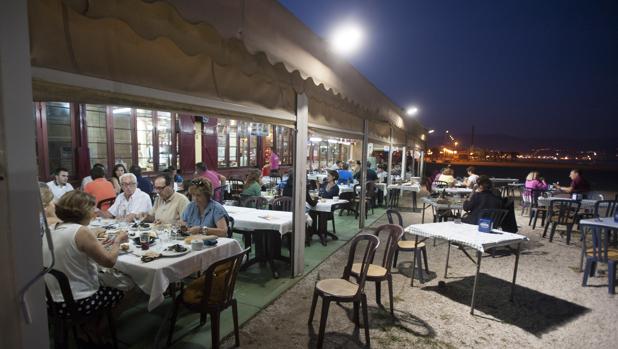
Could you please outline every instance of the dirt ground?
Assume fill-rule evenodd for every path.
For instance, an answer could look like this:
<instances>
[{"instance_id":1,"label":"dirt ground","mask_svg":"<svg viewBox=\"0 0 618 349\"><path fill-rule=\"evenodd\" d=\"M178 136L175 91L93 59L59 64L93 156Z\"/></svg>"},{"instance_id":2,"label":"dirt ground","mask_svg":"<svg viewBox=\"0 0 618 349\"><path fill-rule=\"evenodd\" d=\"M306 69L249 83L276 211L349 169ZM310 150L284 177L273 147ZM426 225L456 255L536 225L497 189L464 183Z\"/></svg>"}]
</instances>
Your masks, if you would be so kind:
<instances>
[{"instance_id":1,"label":"dirt ground","mask_svg":"<svg viewBox=\"0 0 618 349\"><path fill-rule=\"evenodd\" d=\"M589 280L589 287L582 287L582 274L579 270L580 242L577 232L570 246L557 233L553 243L541 237L542 229L533 230L527 225L528 217L517 216L520 232L530 239L523 248L520 260L514 302L509 301L510 288L515 258L510 252L498 253L495 257L485 254L482 260L477 296L477 309L474 315L470 315L470 303L475 266L461 251L452 248L447 279L443 279L447 243L426 241L429 260L430 280L422 284L416 278L414 287L410 286L411 253L400 253L398 268L393 268L395 320L388 311L388 294L385 282L382 287L382 303L387 309L376 305L374 284L367 283L371 343L374 348L420 347L424 348L495 347L569 348L580 347L615 348L618 342L618 299L607 292L607 275L603 270ZM311 327L307 325L313 290L317 279L341 277L349 248L347 244L241 328L241 346L247 348L311 348L316 346L321 304L318 300L315 317ZM357 348L365 346L363 329L356 329L352 321L352 305L347 303L332 304L329 311L324 348ZM404 225L420 223L420 214L405 212ZM227 338L223 347L233 347L233 338ZM386 223L386 217L382 217L377 225ZM445 281L445 287L438 287L438 281Z\"/></svg>"}]
</instances>

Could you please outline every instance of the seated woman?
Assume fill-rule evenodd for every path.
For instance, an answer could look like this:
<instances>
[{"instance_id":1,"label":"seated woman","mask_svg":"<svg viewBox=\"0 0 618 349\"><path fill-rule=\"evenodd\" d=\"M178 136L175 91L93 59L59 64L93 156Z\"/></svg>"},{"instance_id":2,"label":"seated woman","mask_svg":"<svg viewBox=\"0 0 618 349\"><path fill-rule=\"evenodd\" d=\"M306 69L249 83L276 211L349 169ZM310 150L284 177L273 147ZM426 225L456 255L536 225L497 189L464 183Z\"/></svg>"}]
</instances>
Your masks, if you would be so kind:
<instances>
[{"instance_id":1,"label":"seated woman","mask_svg":"<svg viewBox=\"0 0 618 349\"><path fill-rule=\"evenodd\" d=\"M228 215L224 207L220 204L212 199L212 186L209 180L199 177L191 180L188 190L192 198L192 202L186 207L182 214L181 220L181 224L189 233L194 234L216 235L222 237L227 237L227 227L226 216Z\"/></svg>"},{"instance_id":2,"label":"seated woman","mask_svg":"<svg viewBox=\"0 0 618 349\"><path fill-rule=\"evenodd\" d=\"M337 171L331 170L327 170L326 182L321 185L319 192L320 197L325 198L332 198L339 195L339 188L337 184L337 180L339 176Z\"/></svg>"},{"instance_id":3,"label":"seated woman","mask_svg":"<svg viewBox=\"0 0 618 349\"><path fill-rule=\"evenodd\" d=\"M44 213L48 226L52 226L60 221L56 215L55 210L54 198L53 194L49 188L46 183L39 182L39 186L40 194L43 205ZM41 224L43 221L41 216L41 218ZM40 225L43 227L43 224Z\"/></svg>"},{"instance_id":4,"label":"seated woman","mask_svg":"<svg viewBox=\"0 0 618 349\"><path fill-rule=\"evenodd\" d=\"M547 190L548 186L538 171L533 171L528 174L526 178L525 185L524 185L526 189L537 190Z\"/></svg>"},{"instance_id":5,"label":"seated woman","mask_svg":"<svg viewBox=\"0 0 618 349\"><path fill-rule=\"evenodd\" d=\"M86 316L103 309L109 309L115 306L124 296L123 291L114 288L101 286L97 266L111 268L115 265L121 244L129 239L125 231L118 232L115 239L107 242L108 248L98 241L93 231L87 227L94 216L95 198L89 194L77 190L66 193L56 204L55 211L58 219L62 221L52 225L51 230L55 259L54 269L59 270L67 276L74 300L77 304L77 311ZM60 303L64 301L59 285L52 276L46 274L46 283L52 297L53 302ZM52 258L51 254L47 245L47 240L43 238L43 256L45 265L50 265Z\"/></svg>"},{"instance_id":6,"label":"seated woman","mask_svg":"<svg viewBox=\"0 0 618 349\"><path fill-rule=\"evenodd\" d=\"M246 177L243 191L240 194L241 198L244 198L252 196L261 196L260 174L257 170L249 172Z\"/></svg>"},{"instance_id":7,"label":"seated woman","mask_svg":"<svg viewBox=\"0 0 618 349\"><path fill-rule=\"evenodd\" d=\"M492 183L489 177L482 175L477 181L477 189L471 196L471 197L463 202L463 209L468 212L468 215L462 219L463 222L477 225L482 209L502 209L502 199L496 196L492 191Z\"/></svg>"},{"instance_id":8,"label":"seated woman","mask_svg":"<svg viewBox=\"0 0 618 349\"><path fill-rule=\"evenodd\" d=\"M453 169L449 168L445 168L439 176L438 176L436 180L439 181L447 183L449 187L453 186L455 182L454 173Z\"/></svg>"}]
</instances>

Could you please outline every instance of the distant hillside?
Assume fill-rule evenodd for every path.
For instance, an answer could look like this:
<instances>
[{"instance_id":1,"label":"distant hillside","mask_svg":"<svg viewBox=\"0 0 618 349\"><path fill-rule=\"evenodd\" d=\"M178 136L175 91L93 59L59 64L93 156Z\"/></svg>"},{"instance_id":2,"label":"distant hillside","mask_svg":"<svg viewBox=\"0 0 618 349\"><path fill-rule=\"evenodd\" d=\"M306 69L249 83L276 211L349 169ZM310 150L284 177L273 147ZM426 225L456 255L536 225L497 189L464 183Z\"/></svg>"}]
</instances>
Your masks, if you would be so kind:
<instances>
[{"instance_id":1,"label":"distant hillside","mask_svg":"<svg viewBox=\"0 0 618 349\"><path fill-rule=\"evenodd\" d=\"M498 134L476 134L474 140L474 145L481 148L508 151L527 151L532 149L545 148L559 148L569 150L600 150L608 152L615 152L618 147L618 139L591 139L587 138L579 139L555 138L528 138ZM466 147L470 146L471 134L458 134L457 139L460 143L460 147ZM441 145L443 139L434 136L430 138L430 146L436 146Z\"/></svg>"}]
</instances>

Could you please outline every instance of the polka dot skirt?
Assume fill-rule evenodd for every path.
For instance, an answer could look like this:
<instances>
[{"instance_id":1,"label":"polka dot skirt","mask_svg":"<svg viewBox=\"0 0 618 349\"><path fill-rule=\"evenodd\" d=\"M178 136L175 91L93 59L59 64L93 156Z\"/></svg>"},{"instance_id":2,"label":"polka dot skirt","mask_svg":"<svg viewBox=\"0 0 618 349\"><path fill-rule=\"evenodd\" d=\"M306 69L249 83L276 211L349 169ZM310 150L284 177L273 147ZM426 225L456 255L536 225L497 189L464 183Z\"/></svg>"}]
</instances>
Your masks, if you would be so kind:
<instances>
[{"instance_id":1,"label":"polka dot skirt","mask_svg":"<svg viewBox=\"0 0 618 349\"><path fill-rule=\"evenodd\" d=\"M120 300L124 297L124 293L118 289L106 287L100 287L96 293L89 297L81 299L76 301L77 311L82 315L88 316L101 310L110 309L116 306ZM61 302L56 303L59 317L69 318L71 316L67 313L66 304L67 303Z\"/></svg>"}]
</instances>

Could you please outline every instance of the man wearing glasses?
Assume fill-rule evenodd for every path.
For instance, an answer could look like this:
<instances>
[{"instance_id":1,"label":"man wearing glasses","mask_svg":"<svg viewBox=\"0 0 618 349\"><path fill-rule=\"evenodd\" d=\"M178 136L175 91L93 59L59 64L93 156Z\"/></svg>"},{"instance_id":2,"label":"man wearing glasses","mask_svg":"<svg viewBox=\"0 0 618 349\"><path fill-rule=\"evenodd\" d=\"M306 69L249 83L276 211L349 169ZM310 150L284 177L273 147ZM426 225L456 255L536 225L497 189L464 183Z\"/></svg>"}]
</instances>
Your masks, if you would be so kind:
<instances>
[{"instance_id":1,"label":"man wearing glasses","mask_svg":"<svg viewBox=\"0 0 618 349\"><path fill-rule=\"evenodd\" d=\"M182 213L189 203L187 197L180 193L175 192L173 188L174 181L171 174L161 174L156 177L154 181L154 191L159 195L155 200L153 209L149 213L143 221L167 224L175 224L180 221Z\"/></svg>"},{"instance_id":2,"label":"man wearing glasses","mask_svg":"<svg viewBox=\"0 0 618 349\"><path fill-rule=\"evenodd\" d=\"M125 173L120 178L120 184L123 190L123 192L118 195L113 205L106 211L100 211L100 215L107 218L116 218L123 219L130 221L150 212L152 208L152 203L149 195L137 188L137 179L135 175L131 173Z\"/></svg>"}]
</instances>

